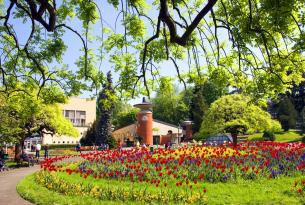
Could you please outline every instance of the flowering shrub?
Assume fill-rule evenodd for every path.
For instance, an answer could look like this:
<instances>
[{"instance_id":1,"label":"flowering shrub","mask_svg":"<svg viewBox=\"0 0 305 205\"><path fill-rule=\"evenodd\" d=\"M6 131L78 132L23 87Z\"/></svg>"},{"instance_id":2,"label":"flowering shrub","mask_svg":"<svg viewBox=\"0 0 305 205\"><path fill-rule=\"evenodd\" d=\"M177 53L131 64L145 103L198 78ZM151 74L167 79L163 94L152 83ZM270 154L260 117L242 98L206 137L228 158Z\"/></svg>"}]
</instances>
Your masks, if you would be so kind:
<instances>
[{"instance_id":1,"label":"flowering shrub","mask_svg":"<svg viewBox=\"0 0 305 205\"><path fill-rule=\"evenodd\" d=\"M153 186L160 191L154 194L148 194L152 199L145 196L145 190L138 190L137 193L144 193L140 197L140 199L133 197L132 189L123 190L125 189L113 186L107 190L115 192L115 195L109 194L103 195L106 191L101 188L95 188L99 190L96 195L102 199L124 200L120 196L126 195L126 199L131 200L175 201L176 196L183 196L183 199L193 202L197 201L203 198L204 194L207 190L203 186L203 181L210 182L224 182L239 179L253 180L257 178L275 178L279 176L292 176L298 174L304 174L305 170L305 145L300 143L258 142L248 142L241 144L235 148L223 146L213 147L200 146L184 147L173 150L158 149L151 153L148 149L144 148L119 151L115 150L110 150L94 152L83 154L74 162L76 156L69 156L53 158L47 160L42 163L42 168L46 171L39 174L37 180L38 182L51 189L61 190L62 193L72 194L75 184L68 184L55 176L52 172L64 172L69 175L74 174L78 174L85 179L91 177L97 180L101 178L108 180L130 181L134 183L138 183L147 184L142 187ZM192 195L187 195L188 192L175 196L175 192L170 191L166 191L166 199L160 198L166 190L174 187L191 190ZM91 191L93 187L82 185L81 189L75 189L82 193L92 195ZM72 161L72 163L63 166L62 163ZM59 189L57 186L64 187Z\"/></svg>"},{"instance_id":2,"label":"flowering shrub","mask_svg":"<svg viewBox=\"0 0 305 205\"><path fill-rule=\"evenodd\" d=\"M207 200L204 195L205 191L197 193L185 192L173 192L165 189L161 191L155 192L149 192L148 194L146 188L120 187L114 187L109 185L105 187L98 186L90 184L86 184L72 183L58 177L55 173L43 171L39 171L35 176L35 180L40 184L51 190L61 193L65 195L90 196L103 200L126 201L134 201L146 203L157 202L164 204L165 203L174 202L185 203L189 204L194 203L206 204Z\"/></svg>"}]
</instances>

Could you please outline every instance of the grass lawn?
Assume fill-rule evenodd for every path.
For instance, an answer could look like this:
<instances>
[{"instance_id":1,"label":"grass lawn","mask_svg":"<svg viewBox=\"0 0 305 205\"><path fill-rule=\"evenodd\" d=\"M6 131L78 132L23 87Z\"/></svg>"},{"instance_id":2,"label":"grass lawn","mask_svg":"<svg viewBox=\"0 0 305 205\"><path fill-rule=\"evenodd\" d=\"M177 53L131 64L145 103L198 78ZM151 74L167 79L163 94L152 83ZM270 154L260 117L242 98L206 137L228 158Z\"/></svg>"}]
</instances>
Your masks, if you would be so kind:
<instances>
[{"instance_id":1,"label":"grass lawn","mask_svg":"<svg viewBox=\"0 0 305 205\"><path fill-rule=\"evenodd\" d=\"M104 205L102 204L108 205L117 204L119 203L108 201L100 201L91 197L75 196L66 196L53 191L48 190L48 189L37 184L34 180L34 174L33 174L24 178L17 186L17 192L25 199L35 204L44 205L74 205L72 204L78 205L82 205L99 204Z\"/></svg>"},{"instance_id":2,"label":"grass lawn","mask_svg":"<svg viewBox=\"0 0 305 205\"><path fill-rule=\"evenodd\" d=\"M290 130L286 132L282 131L284 132L275 133L275 141L284 142L293 142L300 141L302 138L303 137L299 130ZM263 137L263 133L256 133L252 135L249 135L248 140L251 141L258 141L263 140L262 135Z\"/></svg>"},{"instance_id":3,"label":"grass lawn","mask_svg":"<svg viewBox=\"0 0 305 205\"><path fill-rule=\"evenodd\" d=\"M292 204L296 205L305 203L305 197L298 194L293 188L294 181L304 179L304 176L299 176L295 177L283 177L275 179L263 179L252 181L239 180L235 182L221 183L202 183L195 186L192 192L202 191L202 187L206 188L207 192L206 192L208 204ZM106 201L100 201L91 197L86 197L63 195L53 191L51 191L35 183L34 179L34 175L30 175L18 184L17 189L21 196L30 201L36 204L115 204L137 204L139 203L132 202L112 201L114 202ZM69 175L65 173L58 173L59 176L72 183L78 183L91 184L103 186L117 186L130 187L132 182L126 181L120 181L101 179L95 180L91 177L89 177L85 180L76 174ZM182 191L191 191L189 189L185 189L184 186L180 187L169 185L166 191L173 191L179 189ZM141 183L135 183L132 188L144 188L148 185ZM149 186L148 191L157 192L161 189L153 186Z\"/></svg>"}]
</instances>

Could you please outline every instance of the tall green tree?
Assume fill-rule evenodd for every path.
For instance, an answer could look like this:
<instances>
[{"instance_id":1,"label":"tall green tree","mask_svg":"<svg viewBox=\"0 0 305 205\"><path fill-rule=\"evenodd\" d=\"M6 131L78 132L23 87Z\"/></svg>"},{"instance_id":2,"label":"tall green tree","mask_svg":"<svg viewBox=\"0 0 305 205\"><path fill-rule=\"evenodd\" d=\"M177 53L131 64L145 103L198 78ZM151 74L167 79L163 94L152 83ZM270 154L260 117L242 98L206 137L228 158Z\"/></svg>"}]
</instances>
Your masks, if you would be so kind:
<instances>
[{"instance_id":1,"label":"tall green tree","mask_svg":"<svg viewBox=\"0 0 305 205\"><path fill-rule=\"evenodd\" d=\"M115 142L114 142L111 134L112 130L112 126L111 122L112 114L114 108L115 102L117 99L115 92L112 86L112 79L111 72L107 72L107 81L104 85L103 83L103 88L100 92L97 101L97 116L96 137L96 144L99 145L103 143L107 143L108 144L110 148L112 148L116 146Z\"/></svg>"},{"instance_id":2,"label":"tall green tree","mask_svg":"<svg viewBox=\"0 0 305 205\"><path fill-rule=\"evenodd\" d=\"M178 93L178 91L174 89L174 86L171 78L167 77L164 77L160 79L160 85L155 98L152 99L153 107L153 114L155 119L161 120L165 122L171 123L176 125L187 118L188 116L189 109L187 104L183 101L183 95Z\"/></svg>"},{"instance_id":3,"label":"tall green tree","mask_svg":"<svg viewBox=\"0 0 305 205\"><path fill-rule=\"evenodd\" d=\"M1 136L0 140L2 141L15 143L16 150L15 154L16 159L19 159L23 144L25 139L31 136L35 133L39 133L41 135L44 133L63 134L71 136L78 136L79 134L77 130L73 126L69 120L65 119L60 108L58 104L54 103L52 99L49 99L45 101L42 99L37 99L35 91L38 92L37 90L33 90L32 95L22 92L16 92L15 94L8 97L1 95L2 103L0 107L0 130Z\"/></svg>"},{"instance_id":4,"label":"tall green tree","mask_svg":"<svg viewBox=\"0 0 305 205\"><path fill-rule=\"evenodd\" d=\"M113 120L113 124L115 127L115 129L118 129L128 125L132 124L136 122L136 115L139 111L139 109L135 108L133 108L128 111L118 113L116 117Z\"/></svg>"},{"instance_id":5,"label":"tall green tree","mask_svg":"<svg viewBox=\"0 0 305 205\"><path fill-rule=\"evenodd\" d=\"M204 83L196 84L195 84L194 88L192 88L191 92L193 93L189 94L187 92L185 97L187 101L190 101L190 118L193 122L193 132L195 133L199 131L201 124L205 114L212 103L219 98L224 95L228 93L228 89L225 85L225 84L220 85L215 83L210 79L207 79Z\"/></svg>"},{"instance_id":6,"label":"tall green tree","mask_svg":"<svg viewBox=\"0 0 305 205\"><path fill-rule=\"evenodd\" d=\"M236 94L224 96L214 102L209 109L206 114L201 126L200 131L201 135L209 134L228 133L232 135L234 146L238 145L237 144L237 135L240 133L251 132L255 132L267 130L272 131L281 129L279 122L275 120L272 120L270 114L264 111L259 107L251 103L251 99L247 96Z\"/></svg>"},{"instance_id":7,"label":"tall green tree","mask_svg":"<svg viewBox=\"0 0 305 205\"><path fill-rule=\"evenodd\" d=\"M284 98L279 101L277 112L279 121L280 121L282 126L285 131L287 131L291 128L295 128L296 124L297 116L297 112L289 97L285 96Z\"/></svg>"}]
</instances>

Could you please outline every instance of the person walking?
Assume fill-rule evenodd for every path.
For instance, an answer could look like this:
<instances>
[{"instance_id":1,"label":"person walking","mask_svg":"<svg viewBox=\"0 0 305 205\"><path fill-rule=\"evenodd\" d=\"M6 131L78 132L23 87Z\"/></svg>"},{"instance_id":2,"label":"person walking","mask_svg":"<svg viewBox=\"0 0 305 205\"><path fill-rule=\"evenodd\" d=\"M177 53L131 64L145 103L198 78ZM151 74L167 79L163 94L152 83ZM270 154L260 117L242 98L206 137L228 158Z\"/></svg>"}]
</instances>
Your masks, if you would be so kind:
<instances>
[{"instance_id":1,"label":"person walking","mask_svg":"<svg viewBox=\"0 0 305 205\"><path fill-rule=\"evenodd\" d=\"M40 155L41 145L38 143L36 146L36 155L37 161L40 157Z\"/></svg>"},{"instance_id":2,"label":"person walking","mask_svg":"<svg viewBox=\"0 0 305 205\"><path fill-rule=\"evenodd\" d=\"M47 143L44 147L44 157L46 160L49 156L49 148Z\"/></svg>"}]
</instances>

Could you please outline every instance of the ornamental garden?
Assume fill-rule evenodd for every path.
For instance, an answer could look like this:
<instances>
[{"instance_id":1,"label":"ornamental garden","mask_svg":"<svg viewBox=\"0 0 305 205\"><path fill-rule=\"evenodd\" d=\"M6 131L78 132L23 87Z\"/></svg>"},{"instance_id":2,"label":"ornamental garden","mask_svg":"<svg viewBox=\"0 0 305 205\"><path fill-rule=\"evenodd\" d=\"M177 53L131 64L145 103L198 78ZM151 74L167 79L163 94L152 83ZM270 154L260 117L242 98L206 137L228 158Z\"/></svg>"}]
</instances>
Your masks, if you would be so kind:
<instances>
[{"instance_id":1,"label":"ornamental garden","mask_svg":"<svg viewBox=\"0 0 305 205\"><path fill-rule=\"evenodd\" d=\"M68 205L70 197L85 197L84 201L103 204L109 202L116 204L303 204L305 200L305 145L301 143L286 143L270 142L244 142L235 147L229 145L215 146L196 145L182 146L176 149L157 149L152 152L146 148L134 148L126 150L108 150L92 152L76 155L56 157L45 160L41 165L41 170L23 181L18 187L19 192L25 197L37 203L46 203L26 193L31 193L31 189L37 187L41 190L46 190L46 194L53 194L55 199L50 199L49 204L56 203L57 195L65 197ZM32 184L27 191L25 187L30 180Z\"/></svg>"}]
</instances>

